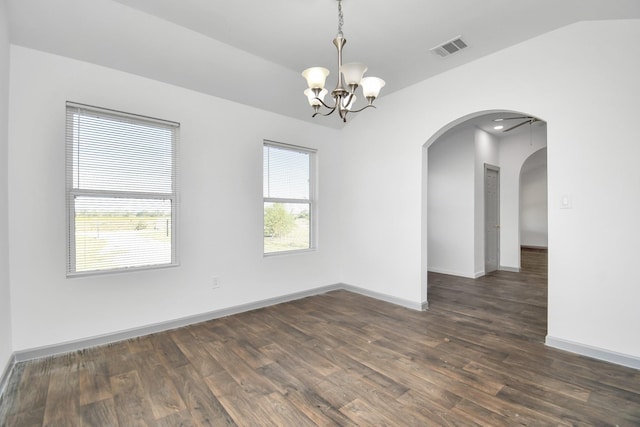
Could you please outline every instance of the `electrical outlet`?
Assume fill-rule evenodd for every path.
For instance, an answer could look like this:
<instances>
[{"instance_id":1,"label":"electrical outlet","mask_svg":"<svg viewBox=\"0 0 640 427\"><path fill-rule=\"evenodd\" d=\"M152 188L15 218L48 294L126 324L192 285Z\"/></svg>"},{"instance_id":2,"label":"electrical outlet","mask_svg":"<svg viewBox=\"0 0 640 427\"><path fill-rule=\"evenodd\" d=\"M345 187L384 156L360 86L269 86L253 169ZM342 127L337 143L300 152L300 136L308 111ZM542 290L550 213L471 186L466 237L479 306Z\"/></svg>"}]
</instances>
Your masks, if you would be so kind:
<instances>
[{"instance_id":1,"label":"electrical outlet","mask_svg":"<svg viewBox=\"0 0 640 427\"><path fill-rule=\"evenodd\" d=\"M213 276L212 279L212 289L215 289L213 290L220 288L220 281L219 277L215 276Z\"/></svg>"}]
</instances>

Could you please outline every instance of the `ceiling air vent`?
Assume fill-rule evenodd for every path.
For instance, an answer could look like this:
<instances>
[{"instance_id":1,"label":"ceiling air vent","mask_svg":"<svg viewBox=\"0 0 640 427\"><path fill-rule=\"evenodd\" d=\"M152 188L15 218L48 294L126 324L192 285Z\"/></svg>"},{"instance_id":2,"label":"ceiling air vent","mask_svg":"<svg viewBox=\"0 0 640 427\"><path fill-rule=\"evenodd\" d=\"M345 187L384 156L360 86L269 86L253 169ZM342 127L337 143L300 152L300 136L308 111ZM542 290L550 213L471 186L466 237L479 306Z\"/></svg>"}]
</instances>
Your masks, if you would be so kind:
<instances>
[{"instance_id":1,"label":"ceiling air vent","mask_svg":"<svg viewBox=\"0 0 640 427\"><path fill-rule=\"evenodd\" d=\"M461 36L459 36L441 45L431 48L430 51L442 57L445 57L457 52L467 47L467 45L461 38Z\"/></svg>"}]
</instances>

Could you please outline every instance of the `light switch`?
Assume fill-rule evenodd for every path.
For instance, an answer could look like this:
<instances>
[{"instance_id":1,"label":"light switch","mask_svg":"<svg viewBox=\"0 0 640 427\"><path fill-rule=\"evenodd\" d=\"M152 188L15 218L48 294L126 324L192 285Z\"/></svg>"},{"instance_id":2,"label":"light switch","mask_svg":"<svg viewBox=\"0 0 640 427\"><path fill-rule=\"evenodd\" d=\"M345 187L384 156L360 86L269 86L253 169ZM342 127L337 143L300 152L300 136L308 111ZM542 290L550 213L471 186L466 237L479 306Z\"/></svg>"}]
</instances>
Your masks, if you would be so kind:
<instances>
[{"instance_id":1,"label":"light switch","mask_svg":"<svg viewBox=\"0 0 640 427\"><path fill-rule=\"evenodd\" d=\"M570 195L568 194L563 194L561 198L561 202L560 207L562 209L571 209L572 207L572 200Z\"/></svg>"}]
</instances>

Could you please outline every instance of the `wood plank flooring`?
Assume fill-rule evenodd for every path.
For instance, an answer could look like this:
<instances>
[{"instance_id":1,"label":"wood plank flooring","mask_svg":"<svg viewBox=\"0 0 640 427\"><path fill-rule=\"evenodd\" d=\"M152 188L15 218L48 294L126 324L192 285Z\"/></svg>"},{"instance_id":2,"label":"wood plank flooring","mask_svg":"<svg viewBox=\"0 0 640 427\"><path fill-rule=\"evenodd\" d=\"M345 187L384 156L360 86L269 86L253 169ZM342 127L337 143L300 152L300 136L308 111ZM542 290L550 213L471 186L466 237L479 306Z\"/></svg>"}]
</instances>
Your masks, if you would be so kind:
<instances>
[{"instance_id":1,"label":"wood plank flooring","mask_svg":"<svg viewBox=\"0 0 640 427\"><path fill-rule=\"evenodd\" d=\"M429 278L429 311L417 312L344 291L334 292L132 340L61 356L17 364L0 407L1 426L297 426L472 426L555 425L640 426L640 372L545 347L543 342L546 331L546 252L523 251L522 273L499 272L474 280L432 273Z\"/></svg>"}]
</instances>

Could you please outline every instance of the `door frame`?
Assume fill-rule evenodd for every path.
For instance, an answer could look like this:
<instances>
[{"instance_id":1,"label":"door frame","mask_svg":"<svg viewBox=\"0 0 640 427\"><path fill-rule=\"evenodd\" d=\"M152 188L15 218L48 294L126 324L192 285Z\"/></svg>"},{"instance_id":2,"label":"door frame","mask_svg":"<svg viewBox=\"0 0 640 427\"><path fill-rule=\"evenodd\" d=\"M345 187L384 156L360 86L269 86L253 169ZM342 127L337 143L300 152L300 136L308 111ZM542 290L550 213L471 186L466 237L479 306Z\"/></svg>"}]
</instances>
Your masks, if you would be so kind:
<instances>
[{"instance_id":1,"label":"door frame","mask_svg":"<svg viewBox=\"0 0 640 427\"><path fill-rule=\"evenodd\" d=\"M483 182L484 210L484 219L483 223L484 233L484 266L485 274L490 272L500 270L500 199L500 167L492 164L484 163ZM488 241L487 234L488 236L487 219L488 206L487 199L487 171L492 170L497 173L497 186L496 190L497 194L497 208L496 212L497 220L497 236L496 263L495 270L488 271Z\"/></svg>"}]
</instances>

